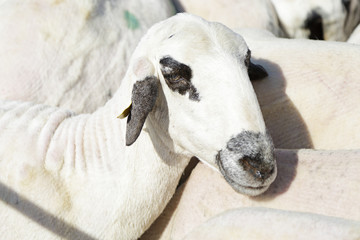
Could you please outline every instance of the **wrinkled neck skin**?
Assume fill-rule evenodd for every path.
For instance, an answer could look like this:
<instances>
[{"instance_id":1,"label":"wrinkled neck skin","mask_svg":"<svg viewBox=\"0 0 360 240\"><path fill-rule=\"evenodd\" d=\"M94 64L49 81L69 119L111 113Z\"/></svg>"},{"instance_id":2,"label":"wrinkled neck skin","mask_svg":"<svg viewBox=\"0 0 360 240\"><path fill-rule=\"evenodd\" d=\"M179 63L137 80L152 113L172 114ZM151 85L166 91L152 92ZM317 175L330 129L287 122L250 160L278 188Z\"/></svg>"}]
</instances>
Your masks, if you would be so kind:
<instances>
[{"instance_id":1,"label":"wrinkled neck skin","mask_svg":"<svg viewBox=\"0 0 360 240\"><path fill-rule=\"evenodd\" d=\"M138 139L133 145L125 147L126 118L121 120L117 118L130 97L132 82L124 82L111 101L91 115L81 115L64 120L55 133L47 153L45 165L46 169L55 174L61 176L62 180L66 182L69 194L72 198L71 207L78 210L64 214L65 219L69 219L86 231L91 231L96 237L115 239L122 238L135 239L139 237L139 233L144 232L162 211L174 193L180 177L190 158L187 154L175 153L172 142L163 126L164 122L158 122L159 117L167 113L161 113L163 105L159 104L156 111L151 112ZM94 203L99 201L100 210L93 206L89 205L88 198L92 198ZM84 214L75 216L71 214L78 214L80 209ZM126 238L124 232L130 233ZM75 180L77 187L72 186ZM90 216L84 213L93 212Z\"/></svg>"}]
</instances>

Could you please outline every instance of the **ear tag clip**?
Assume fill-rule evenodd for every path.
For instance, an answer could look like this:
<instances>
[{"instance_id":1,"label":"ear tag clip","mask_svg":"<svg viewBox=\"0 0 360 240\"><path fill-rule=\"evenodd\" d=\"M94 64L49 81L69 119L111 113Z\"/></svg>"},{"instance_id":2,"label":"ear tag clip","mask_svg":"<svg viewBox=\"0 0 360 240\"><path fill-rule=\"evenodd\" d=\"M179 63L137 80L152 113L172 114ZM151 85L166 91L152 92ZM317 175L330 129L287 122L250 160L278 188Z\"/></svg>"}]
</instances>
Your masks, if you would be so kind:
<instances>
[{"instance_id":1,"label":"ear tag clip","mask_svg":"<svg viewBox=\"0 0 360 240\"><path fill-rule=\"evenodd\" d=\"M128 108L127 108L116 118L122 119L126 118L130 113L131 112L132 104L133 103L131 103Z\"/></svg>"}]
</instances>

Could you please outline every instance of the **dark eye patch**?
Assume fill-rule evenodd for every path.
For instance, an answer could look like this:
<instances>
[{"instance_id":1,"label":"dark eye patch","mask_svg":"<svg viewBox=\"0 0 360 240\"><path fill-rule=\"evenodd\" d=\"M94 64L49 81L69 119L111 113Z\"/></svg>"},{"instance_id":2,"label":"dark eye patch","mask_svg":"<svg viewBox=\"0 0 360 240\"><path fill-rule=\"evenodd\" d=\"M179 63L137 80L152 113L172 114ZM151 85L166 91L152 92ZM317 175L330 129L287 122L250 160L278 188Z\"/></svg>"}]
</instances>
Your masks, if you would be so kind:
<instances>
[{"instance_id":1,"label":"dark eye patch","mask_svg":"<svg viewBox=\"0 0 360 240\"><path fill-rule=\"evenodd\" d=\"M165 80L169 88L174 91L184 95L188 92L189 94L189 99L196 101L200 101L199 94L194 86L191 82L192 75L192 71L190 67L184 64L177 61L169 56L165 56L160 60L161 70Z\"/></svg>"}]
</instances>

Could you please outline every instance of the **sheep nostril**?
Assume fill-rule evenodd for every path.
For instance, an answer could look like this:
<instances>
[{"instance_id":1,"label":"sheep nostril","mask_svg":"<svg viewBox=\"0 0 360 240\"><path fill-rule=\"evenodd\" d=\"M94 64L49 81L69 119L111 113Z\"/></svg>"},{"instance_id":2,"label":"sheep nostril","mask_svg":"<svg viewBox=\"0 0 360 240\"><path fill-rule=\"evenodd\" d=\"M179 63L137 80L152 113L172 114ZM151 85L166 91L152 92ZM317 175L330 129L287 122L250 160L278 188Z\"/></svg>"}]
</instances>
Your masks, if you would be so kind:
<instances>
[{"instance_id":1,"label":"sheep nostril","mask_svg":"<svg viewBox=\"0 0 360 240\"><path fill-rule=\"evenodd\" d=\"M243 157L238 160L244 170L251 174L256 178L258 179L265 180L274 173L275 169L275 167L273 167L269 170L267 170L271 167L262 166L261 161L260 163L248 157Z\"/></svg>"},{"instance_id":2,"label":"sheep nostril","mask_svg":"<svg viewBox=\"0 0 360 240\"><path fill-rule=\"evenodd\" d=\"M264 179L262 178L264 178L264 174L262 173L258 170L255 172L255 177L260 178Z\"/></svg>"},{"instance_id":3,"label":"sheep nostril","mask_svg":"<svg viewBox=\"0 0 360 240\"><path fill-rule=\"evenodd\" d=\"M268 178L270 176L274 174L275 168L276 167L272 167L270 171L259 171L259 176L260 176L259 178L263 179L263 180Z\"/></svg>"},{"instance_id":4,"label":"sheep nostril","mask_svg":"<svg viewBox=\"0 0 360 240\"><path fill-rule=\"evenodd\" d=\"M251 164L252 159L251 161L251 159L247 157L242 157L244 158L241 158L238 160L241 165L243 166L244 170L249 171L254 171L255 167L254 169L254 166L251 166L254 164Z\"/></svg>"},{"instance_id":5,"label":"sheep nostril","mask_svg":"<svg viewBox=\"0 0 360 240\"><path fill-rule=\"evenodd\" d=\"M263 179L265 174L259 170L258 166L255 166L254 161L251 159L247 157L244 157L238 160L239 162L242 166L244 170L250 173L256 178L258 178Z\"/></svg>"}]
</instances>

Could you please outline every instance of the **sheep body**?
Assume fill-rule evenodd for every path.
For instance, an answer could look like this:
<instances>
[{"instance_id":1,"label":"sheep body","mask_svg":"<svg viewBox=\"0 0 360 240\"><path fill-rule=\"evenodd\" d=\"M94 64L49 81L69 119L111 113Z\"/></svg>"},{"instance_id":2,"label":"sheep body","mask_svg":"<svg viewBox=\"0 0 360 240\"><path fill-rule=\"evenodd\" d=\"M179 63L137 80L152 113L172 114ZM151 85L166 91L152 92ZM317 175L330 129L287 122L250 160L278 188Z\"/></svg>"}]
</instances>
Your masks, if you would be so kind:
<instances>
[{"instance_id":1,"label":"sheep body","mask_svg":"<svg viewBox=\"0 0 360 240\"><path fill-rule=\"evenodd\" d=\"M24 1L2 1L0 11L0 63L3 67L0 76L0 95L2 99L29 101L67 108L79 113L84 112L92 112L106 103L116 91L126 71L130 57L140 39L147 29L155 23L171 16L176 12L170 0L150 1L99 1L70 1L72 0L55 1L38 0ZM156 14L151 12L156 10Z\"/></svg>"},{"instance_id":2,"label":"sheep body","mask_svg":"<svg viewBox=\"0 0 360 240\"><path fill-rule=\"evenodd\" d=\"M224 24L231 28L246 28L244 27L266 29L277 36L285 36L279 24L276 12L270 0L237 1L236 0L218 1L219 0L206 1L180 0L180 2L186 12L198 15L210 21L216 21Z\"/></svg>"},{"instance_id":3,"label":"sheep body","mask_svg":"<svg viewBox=\"0 0 360 240\"><path fill-rule=\"evenodd\" d=\"M121 135L115 112L98 116L83 115L75 116L69 112L39 105L2 102L1 107L8 109L1 117L2 125L0 157L1 171L1 184L5 184L9 191L1 191L1 204L0 211L5 221L0 231L4 240L15 237L31 239L63 237L78 238L82 236L106 239L133 239L146 229L170 199L181 174L188 161L173 156L171 163L163 161L151 148L145 133L138 141L142 150L134 149L132 155L121 146L125 145L121 137L106 139L112 130ZM102 118L107 118L107 127L97 124ZM97 128L103 129L105 135L92 130ZM150 179L142 177L145 172L149 176L157 176ZM127 159L137 159L134 161L123 161ZM18 228L19 224L28 227ZM88 203L90 195L92 205ZM133 189L144 189L137 192ZM54 222L50 225L47 221Z\"/></svg>"},{"instance_id":4,"label":"sheep body","mask_svg":"<svg viewBox=\"0 0 360 240\"><path fill-rule=\"evenodd\" d=\"M184 238L185 240L198 239L218 240L223 239L233 240L238 239L275 239L279 240L292 239L313 239L350 240L357 240L360 236L360 223L353 221L329 217L308 213L301 213L261 208L245 208L241 209L232 209L212 218L197 228Z\"/></svg>"},{"instance_id":5,"label":"sheep body","mask_svg":"<svg viewBox=\"0 0 360 240\"><path fill-rule=\"evenodd\" d=\"M225 184L218 173L207 168L202 164L197 165L184 185L180 187L163 213L141 239L181 239L203 223L215 216L229 210L237 208L260 207L289 211L310 213L356 221L360 221L360 205L358 200L360 193L357 183L359 179L358 173L360 166L359 158L360 150L329 151L309 150L285 150L277 149L275 152L279 171L278 176L271 188L262 195L254 198L245 197L237 194ZM283 227L279 226L274 229L268 228L268 225L255 225L259 234L278 229L281 233ZM316 218L311 220L310 214L306 227L311 227ZM324 225L323 232L331 231L331 225ZM316 229L309 230L308 234L319 233ZM233 221L241 224L241 217L237 215L238 219ZM300 233L294 230L291 234L295 236ZM288 221L297 222L295 218ZM255 218L262 222L262 218ZM300 228L300 232L304 231Z\"/></svg>"},{"instance_id":6,"label":"sheep body","mask_svg":"<svg viewBox=\"0 0 360 240\"><path fill-rule=\"evenodd\" d=\"M360 148L359 127L360 110L359 105L360 97L358 93L360 89L359 81L357 81L360 71L352 66L360 64L358 57L360 53L360 48L355 45L337 42L330 42L296 39L284 39L273 37L267 32L256 30L237 30L246 40L256 62L261 63L270 75L263 81L257 81L253 82L264 117L266 123L274 141L275 147L280 148L355 149Z\"/></svg>"}]
</instances>

